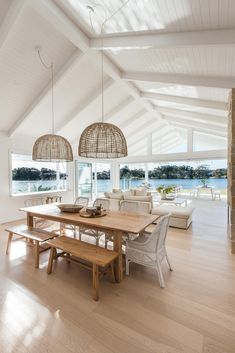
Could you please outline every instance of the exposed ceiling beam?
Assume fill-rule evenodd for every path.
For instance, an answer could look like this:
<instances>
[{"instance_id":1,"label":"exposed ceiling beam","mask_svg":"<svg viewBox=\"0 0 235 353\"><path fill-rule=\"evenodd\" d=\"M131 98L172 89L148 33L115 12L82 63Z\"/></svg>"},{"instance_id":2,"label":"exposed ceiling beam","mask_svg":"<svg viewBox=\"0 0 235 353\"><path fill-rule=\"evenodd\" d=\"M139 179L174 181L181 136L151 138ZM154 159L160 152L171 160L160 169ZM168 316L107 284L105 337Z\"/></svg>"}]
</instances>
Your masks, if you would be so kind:
<instances>
[{"instance_id":1,"label":"exposed ceiling beam","mask_svg":"<svg viewBox=\"0 0 235 353\"><path fill-rule=\"evenodd\" d=\"M215 46L235 45L235 29L221 29L219 30L189 31L189 32L164 33L142 34L135 34L108 36L103 37L103 43L104 49L112 49L116 48L125 49L139 49L155 47L156 48L168 47L172 48L177 47L208 46L212 45ZM93 49L101 49L101 43L100 38L93 38L90 42L90 47Z\"/></svg>"},{"instance_id":2,"label":"exposed ceiling beam","mask_svg":"<svg viewBox=\"0 0 235 353\"><path fill-rule=\"evenodd\" d=\"M221 110L228 110L228 103L216 101L201 99L188 97L178 96L171 95L158 93L148 92L141 92L141 97L145 99L153 99L158 101L162 101L175 103L193 106Z\"/></svg>"},{"instance_id":3,"label":"exposed ceiling beam","mask_svg":"<svg viewBox=\"0 0 235 353\"><path fill-rule=\"evenodd\" d=\"M191 127L197 129L203 128L206 129L212 133L212 131L216 131L226 133L226 128L216 126L212 126L208 124L200 122L200 123L198 122L186 121L183 119L175 117L172 117L164 116L164 119L170 123L177 123L187 128L187 127Z\"/></svg>"},{"instance_id":4,"label":"exposed ceiling beam","mask_svg":"<svg viewBox=\"0 0 235 353\"><path fill-rule=\"evenodd\" d=\"M119 125L120 128L123 129L127 128L130 125L134 122L135 122L141 118L148 113L146 110L147 109L142 109L142 110L136 113Z\"/></svg>"},{"instance_id":5,"label":"exposed ceiling beam","mask_svg":"<svg viewBox=\"0 0 235 353\"><path fill-rule=\"evenodd\" d=\"M164 107L159 107L159 106L155 108L163 114L163 115L167 115L175 117L179 117L185 119L185 121L195 120L196 121L204 123L204 122L213 124L218 126L227 127L227 117L216 116L214 115L210 115L198 112L182 110L183 109L179 109Z\"/></svg>"},{"instance_id":6,"label":"exposed ceiling beam","mask_svg":"<svg viewBox=\"0 0 235 353\"><path fill-rule=\"evenodd\" d=\"M227 89L235 87L235 77L233 78L228 77L228 78L219 77L203 76L194 76L183 74L170 74L151 72L123 72L121 77L125 80L132 81L141 81L148 82L165 83L182 85L191 86L203 86L208 87L227 88Z\"/></svg>"},{"instance_id":7,"label":"exposed ceiling beam","mask_svg":"<svg viewBox=\"0 0 235 353\"><path fill-rule=\"evenodd\" d=\"M124 110L131 104L135 101L134 100L133 98L129 96L121 102L109 112L107 114L106 113L104 118L105 122L110 122L108 121L113 120L113 117L117 114ZM119 125L117 121L118 127Z\"/></svg>"},{"instance_id":8,"label":"exposed ceiling beam","mask_svg":"<svg viewBox=\"0 0 235 353\"><path fill-rule=\"evenodd\" d=\"M92 104L95 100L101 96L101 91L99 88L97 91L97 89L92 93L90 94L88 98L84 100L84 102L79 104L78 107L75 108L72 113L70 113L68 117L56 128L56 132L57 134L61 134L61 133L70 123L72 121L80 114ZM104 92L108 90L114 83L115 82L111 79L109 79L105 81L103 89Z\"/></svg>"},{"instance_id":9,"label":"exposed ceiling beam","mask_svg":"<svg viewBox=\"0 0 235 353\"><path fill-rule=\"evenodd\" d=\"M27 119L30 115L43 101L47 96L51 90L51 82L49 82L44 88L41 92L36 98L27 108L25 111L18 119L9 130L8 133L9 137L12 137L17 131L20 127ZM56 74L54 78L54 87L58 86L65 78L79 61L83 59L84 55L78 50L76 50L72 56L70 58Z\"/></svg>"},{"instance_id":10,"label":"exposed ceiling beam","mask_svg":"<svg viewBox=\"0 0 235 353\"><path fill-rule=\"evenodd\" d=\"M92 59L95 65L100 65L101 57L101 53L97 51L90 49L90 40L88 36L80 30L66 14L51 0L38 0L31 3L38 12L45 18L62 34L72 43L81 50L88 53L90 59ZM140 91L135 85L130 82L122 81L122 85L126 92L130 95L138 102L148 111L160 119L161 115L153 109L153 105L148 101L142 99L141 96ZM104 70L111 78L117 82L120 82L122 79L122 74L118 67L111 61L107 55L104 55Z\"/></svg>"},{"instance_id":11,"label":"exposed ceiling beam","mask_svg":"<svg viewBox=\"0 0 235 353\"><path fill-rule=\"evenodd\" d=\"M49 0L37 0L35 1L31 1L31 6L41 14L41 16L45 18L55 28L65 37L83 52L89 49L90 43L89 39L66 15L53 1Z\"/></svg>"},{"instance_id":12,"label":"exposed ceiling beam","mask_svg":"<svg viewBox=\"0 0 235 353\"><path fill-rule=\"evenodd\" d=\"M5 43L8 36L13 29L15 24L16 24L17 19L19 18L23 11L26 3L29 0L13 0L7 13L0 27L0 50L4 44Z\"/></svg>"}]
</instances>

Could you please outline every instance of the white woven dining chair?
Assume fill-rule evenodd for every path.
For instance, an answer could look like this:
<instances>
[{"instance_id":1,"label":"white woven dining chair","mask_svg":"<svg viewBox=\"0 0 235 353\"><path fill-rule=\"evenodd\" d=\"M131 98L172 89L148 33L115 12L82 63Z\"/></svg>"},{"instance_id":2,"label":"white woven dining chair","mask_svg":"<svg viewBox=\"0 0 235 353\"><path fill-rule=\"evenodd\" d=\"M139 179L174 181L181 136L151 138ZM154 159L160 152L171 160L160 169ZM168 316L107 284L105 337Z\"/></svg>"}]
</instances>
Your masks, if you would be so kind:
<instances>
[{"instance_id":1,"label":"white woven dining chair","mask_svg":"<svg viewBox=\"0 0 235 353\"><path fill-rule=\"evenodd\" d=\"M30 198L25 200L24 201L24 206L27 207L38 206L46 203L44 198ZM38 218L34 218L34 225L32 225L36 228L47 228L50 224L50 222L43 219Z\"/></svg>"},{"instance_id":2,"label":"white woven dining chair","mask_svg":"<svg viewBox=\"0 0 235 353\"><path fill-rule=\"evenodd\" d=\"M65 231L68 230L72 231L73 233L74 238L76 238L76 235L79 230L79 227L77 226L66 224L65 225L64 223L60 225L60 234L65 234ZM83 206L84 208L88 206L89 200L89 198L88 197L84 197L80 196L76 198L74 204L77 205Z\"/></svg>"},{"instance_id":3,"label":"white woven dining chair","mask_svg":"<svg viewBox=\"0 0 235 353\"><path fill-rule=\"evenodd\" d=\"M139 203L136 201L132 201L124 200L120 202L120 206L119 210L122 212L128 212L135 213L139 213Z\"/></svg>"},{"instance_id":4,"label":"white woven dining chair","mask_svg":"<svg viewBox=\"0 0 235 353\"><path fill-rule=\"evenodd\" d=\"M80 226L79 229L79 238L81 241L82 235L86 235L94 237L96 241L96 246L99 246L100 238L104 234L106 239L106 235L104 232L92 229L88 229ZM110 203L109 199L103 198L97 198L93 203L93 205L94 207L101 206L103 209L108 210L110 209ZM106 241L105 239L105 243L106 243Z\"/></svg>"},{"instance_id":5,"label":"white woven dining chair","mask_svg":"<svg viewBox=\"0 0 235 353\"><path fill-rule=\"evenodd\" d=\"M165 258L167 262L171 272L172 270L167 253L165 243L168 229L169 225L170 213L161 218L151 234L147 236L143 234L134 240L127 240L126 245L126 275L129 275L129 268L130 262L134 262L142 265L154 268L157 272L159 280L160 286L162 288L165 286L164 279L161 267L162 262Z\"/></svg>"}]
</instances>

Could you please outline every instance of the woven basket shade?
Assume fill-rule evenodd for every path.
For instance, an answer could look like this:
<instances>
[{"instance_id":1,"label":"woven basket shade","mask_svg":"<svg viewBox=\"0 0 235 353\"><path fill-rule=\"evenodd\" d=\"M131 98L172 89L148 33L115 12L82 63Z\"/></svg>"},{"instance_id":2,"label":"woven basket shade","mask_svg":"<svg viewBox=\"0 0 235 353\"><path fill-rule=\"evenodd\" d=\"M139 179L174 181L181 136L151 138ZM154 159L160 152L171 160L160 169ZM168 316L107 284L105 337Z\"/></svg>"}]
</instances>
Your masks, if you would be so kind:
<instances>
[{"instance_id":1,"label":"woven basket shade","mask_svg":"<svg viewBox=\"0 0 235 353\"><path fill-rule=\"evenodd\" d=\"M81 135L79 143L79 150L78 152L81 157L106 159L113 158L118 158L127 156L127 147L126 140L121 130L113 124L105 123L93 123L85 129Z\"/></svg>"},{"instance_id":2,"label":"woven basket shade","mask_svg":"<svg viewBox=\"0 0 235 353\"><path fill-rule=\"evenodd\" d=\"M72 149L70 144L64 137L57 135L52 134L48 134L42 136L37 139L33 147L32 159L36 161L53 162L68 162L73 161L73 156Z\"/></svg>"}]
</instances>

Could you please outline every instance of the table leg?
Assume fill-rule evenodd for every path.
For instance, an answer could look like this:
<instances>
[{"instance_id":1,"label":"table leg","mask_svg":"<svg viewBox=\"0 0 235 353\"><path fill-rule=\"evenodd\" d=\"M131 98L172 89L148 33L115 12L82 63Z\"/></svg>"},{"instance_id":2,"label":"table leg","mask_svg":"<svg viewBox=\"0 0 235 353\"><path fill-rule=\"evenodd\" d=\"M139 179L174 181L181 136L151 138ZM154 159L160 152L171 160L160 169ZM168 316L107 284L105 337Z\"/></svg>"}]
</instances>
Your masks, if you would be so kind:
<instances>
[{"instance_id":1,"label":"table leg","mask_svg":"<svg viewBox=\"0 0 235 353\"><path fill-rule=\"evenodd\" d=\"M10 252L11 244L13 236L13 234L11 231L8 236L8 238L6 252L7 256Z\"/></svg>"},{"instance_id":2,"label":"table leg","mask_svg":"<svg viewBox=\"0 0 235 353\"><path fill-rule=\"evenodd\" d=\"M29 213L27 213L27 223L28 227L33 227L34 225L34 221L33 216Z\"/></svg>"},{"instance_id":3,"label":"table leg","mask_svg":"<svg viewBox=\"0 0 235 353\"><path fill-rule=\"evenodd\" d=\"M114 241L114 251L117 251L119 255L117 259L115 261L115 276L116 280L118 283L122 281L123 279L123 274L122 255L122 232L120 231L114 231L113 235Z\"/></svg>"}]
</instances>

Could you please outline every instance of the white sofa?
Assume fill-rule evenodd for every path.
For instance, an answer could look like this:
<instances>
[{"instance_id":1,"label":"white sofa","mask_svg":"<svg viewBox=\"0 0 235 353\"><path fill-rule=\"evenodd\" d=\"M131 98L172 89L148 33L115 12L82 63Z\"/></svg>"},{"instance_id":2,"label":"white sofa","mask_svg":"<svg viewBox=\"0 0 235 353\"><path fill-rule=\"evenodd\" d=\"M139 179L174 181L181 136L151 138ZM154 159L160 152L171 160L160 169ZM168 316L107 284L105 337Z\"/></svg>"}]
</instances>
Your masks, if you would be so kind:
<instances>
[{"instance_id":1,"label":"white sofa","mask_svg":"<svg viewBox=\"0 0 235 353\"><path fill-rule=\"evenodd\" d=\"M120 209L120 205L121 201L125 200L132 201L136 201L144 203L149 203L150 205L150 209L152 209L153 203L152 196L150 192L149 192L145 189L140 188L138 189L132 189L127 191L123 191L119 189L115 189L114 188L112 192L105 192L104 195L105 198L109 199L110 203L110 209L114 211L118 211Z\"/></svg>"},{"instance_id":2,"label":"white sofa","mask_svg":"<svg viewBox=\"0 0 235 353\"><path fill-rule=\"evenodd\" d=\"M194 208L189 206L185 207L180 207L169 205L161 205L154 207L151 212L153 214L164 215L168 213L171 213L170 221L169 225L172 227L184 229L188 229L192 222L192 216L194 209Z\"/></svg>"}]
</instances>

